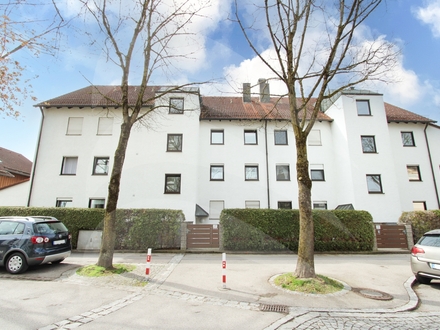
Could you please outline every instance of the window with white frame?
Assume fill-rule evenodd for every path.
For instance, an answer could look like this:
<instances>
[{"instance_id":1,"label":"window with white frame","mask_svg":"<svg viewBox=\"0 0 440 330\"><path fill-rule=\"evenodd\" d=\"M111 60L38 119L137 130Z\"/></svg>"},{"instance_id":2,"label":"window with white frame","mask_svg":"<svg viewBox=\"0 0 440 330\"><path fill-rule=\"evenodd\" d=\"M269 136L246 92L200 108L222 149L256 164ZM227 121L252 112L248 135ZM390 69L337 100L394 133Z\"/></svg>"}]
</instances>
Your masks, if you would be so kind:
<instances>
[{"instance_id":1,"label":"window with white frame","mask_svg":"<svg viewBox=\"0 0 440 330\"><path fill-rule=\"evenodd\" d=\"M78 157L63 157L61 173L61 175L76 175L78 159Z\"/></svg>"},{"instance_id":2,"label":"window with white frame","mask_svg":"<svg viewBox=\"0 0 440 330\"><path fill-rule=\"evenodd\" d=\"M220 215L222 211L224 208L224 201L220 200L211 200L209 203L209 219L212 220L218 220L220 219Z\"/></svg>"},{"instance_id":3,"label":"window with white frame","mask_svg":"<svg viewBox=\"0 0 440 330\"><path fill-rule=\"evenodd\" d=\"M308 145L313 146L320 146L322 145L321 138L321 131L318 129L312 129L309 134L308 139Z\"/></svg>"},{"instance_id":4,"label":"window with white frame","mask_svg":"<svg viewBox=\"0 0 440 330\"><path fill-rule=\"evenodd\" d=\"M165 194L180 194L181 190L181 174L165 174Z\"/></svg>"},{"instance_id":5,"label":"window with white frame","mask_svg":"<svg viewBox=\"0 0 440 330\"><path fill-rule=\"evenodd\" d=\"M290 169L289 165L283 165L279 164L281 165L276 165L276 175L277 181L290 181Z\"/></svg>"},{"instance_id":6,"label":"window with white frame","mask_svg":"<svg viewBox=\"0 0 440 330\"><path fill-rule=\"evenodd\" d=\"M371 114L370 105L369 100L356 100L357 114L360 116L370 116Z\"/></svg>"},{"instance_id":7,"label":"window with white frame","mask_svg":"<svg viewBox=\"0 0 440 330\"><path fill-rule=\"evenodd\" d=\"M325 181L324 170L324 165L322 164L311 164L310 166L310 170L311 180L314 181Z\"/></svg>"},{"instance_id":8,"label":"window with white frame","mask_svg":"<svg viewBox=\"0 0 440 330\"><path fill-rule=\"evenodd\" d=\"M292 202L290 201L278 201L278 209L292 209Z\"/></svg>"},{"instance_id":9,"label":"window with white frame","mask_svg":"<svg viewBox=\"0 0 440 330\"><path fill-rule=\"evenodd\" d=\"M183 134L168 134L167 137L167 151L170 152L181 152L182 150Z\"/></svg>"},{"instance_id":10,"label":"window with white frame","mask_svg":"<svg viewBox=\"0 0 440 330\"><path fill-rule=\"evenodd\" d=\"M401 136L403 145L405 147L413 147L415 146L415 142L413 134L413 132L401 132Z\"/></svg>"},{"instance_id":11,"label":"window with white frame","mask_svg":"<svg viewBox=\"0 0 440 330\"><path fill-rule=\"evenodd\" d=\"M274 133L274 139L275 145L288 145L287 132L287 130L275 130Z\"/></svg>"},{"instance_id":12,"label":"window with white frame","mask_svg":"<svg viewBox=\"0 0 440 330\"><path fill-rule=\"evenodd\" d=\"M382 185L381 180L381 175L377 174L368 174L367 176L366 174L368 192L371 193L383 193Z\"/></svg>"},{"instance_id":13,"label":"window with white frame","mask_svg":"<svg viewBox=\"0 0 440 330\"><path fill-rule=\"evenodd\" d=\"M244 133L244 144L249 145L256 145L258 144L257 135L257 131L255 130L245 130Z\"/></svg>"},{"instance_id":14,"label":"window with white frame","mask_svg":"<svg viewBox=\"0 0 440 330\"><path fill-rule=\"evenodd\" d=\"M211 130L211 145L223 145L224 143L224 130Z\"/></svg>"},{"instance_id":15,"label":"window with white frame","mask_svg":"<svg viewBox=\"0 0 440 330\"><path fill-rule=\"evenodd\" d=\"M409 181L421 181L420 169L418 165L407 165L407 170Z\"/></svg>"},{"instance_id":16,"label":"window with white frame","mask_svg":"<svg viewBox=\"0 0 440 330\"><path fill-rule=\"evenodd\" d=\"M210 180L213 181L224 181L224 165L211 165L210 168Z\"/></svg>"},{"instance_id":17,"label":"window with white frame","mask_svg":"<svg viewBox=\"0 0 440 330\"><path fill-rule=\"evenodd\" d=\"M94 159L93 170L92 174L95 175L108 175L109 169L109 157L95 157Z\"/></svg>"},{"instance_id":18,"label":"window with white frame","mask_svg":"<svg viewBox=\"0 0 440 330\"><path fill-rule=\"evenodd\" d=\"M72 201L74 201L70 198L57 198L56 203L56 207L71 207L72 205Z\"/></svg>"},{"instance_id":19,"label":"window with white frame","mask_svg":"<svg viewBox=\"0 0 440 330\"><path fill-rule=\"evenodd\" d=\"M248 181L258 181L259 179L258 165L245 165L245 180Z\"/></svg>"},{"instance_id":20,"label":"window with white frame","mask_svg":"<svg viewBox=\"0 0 440 330\"><path fill-rule=\"evenodd\" d=\"M260 208L260 201L245 201L245 208L249 208L258 209Z\"/></svg>"},{"instance_id":21,"label":"window with white frame","mask_svg":"<svg viewBox=\"0 0 440 330\"><path fill-rule=\"evenodd\" d=\"M98 123L97 135L112 135L113 127L113 122L114 118L112 117L100 117Z\"/></svg>"},{"instance_id":22,"label":"window with white frame","mask_svg":"<svg viewBox=\"0 0 440 330\"><path fill-rule=\"evenodd\" d=\"M183 114L184 112L184 99L182 98L170 98L169 107L169 113L172 114Z\"/></svg>"},{"instance_id":23,"label":"window with white frame","mask_svg":"<svg viewBox=\"0 0 440 330\"><path fill-rule=\"evenodd\" d=\"M413 203L413 207L414 211L423 211L427 210L426 203L425 201L414 201Z\"/></svg>"},{"instance_id":24,"label":"window with white frame","mask_svg":"<svg viewBox=\"0 0 440 330\"><path fill-rule=\"evenodd\" d=\"M361 140L362 148L363 153L376 153L377 151L376 152L375 136L361 136Z\"/></svg>"},{"instance_id":25,"label":"window with white frame","mask_svg":"<svg viewBox=\"0 0 440 330\"><path fill-rule=\"evenodd\" d=\"M318 209L327 210L327 202L325 201L314 201L313 204L313 209Z\"/></svg>"},{"instance_id":26,"label":"window with white frame","mask_svg":"<svg viewBox=\"0 0 440 330\"><path fill-rule=\"evenodd\" d=\"M101 198L90 198L89 201L89 208L104 208L105 204L105 199Z\"/></svg>"},{"instance_id":27,"label":"window with white frame","mask_svg":"<svg viewBox=\"0 0 440 330\"><path fill-rule=\"evenodd\" d=\"M69 117L68 120L67 130L66 135L81 135L82 133L83 121L83 117Z\"/></svg>"}]
</instances>

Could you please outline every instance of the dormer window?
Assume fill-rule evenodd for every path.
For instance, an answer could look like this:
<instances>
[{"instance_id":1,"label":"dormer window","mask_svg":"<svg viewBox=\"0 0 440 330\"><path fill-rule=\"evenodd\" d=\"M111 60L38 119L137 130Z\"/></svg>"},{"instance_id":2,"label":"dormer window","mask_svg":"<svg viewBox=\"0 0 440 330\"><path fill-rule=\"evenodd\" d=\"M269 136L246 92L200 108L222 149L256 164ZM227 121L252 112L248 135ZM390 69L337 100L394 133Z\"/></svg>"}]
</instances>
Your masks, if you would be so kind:
<instances>
[{"instance_id":1,"label":"dormer window","mask_svg":"<svg viewBox=\"0 0 440 330\"><path fill-rule=\"evenodd\" d=\"M370 116L371 114L369 100L356 100L356 102L357 112L358 116Z\"/></svg>"},{"instance_id":2,"label":"dormer window","mask_svg":"<svg viewBox=\"0 0 440 330\"><path fill-rule=\"evenodd\" d=\"M182 98L170 98L169 109L169 113L172 114L183 114L184 112L184 99Z\"/></svg>"}]
</instances>

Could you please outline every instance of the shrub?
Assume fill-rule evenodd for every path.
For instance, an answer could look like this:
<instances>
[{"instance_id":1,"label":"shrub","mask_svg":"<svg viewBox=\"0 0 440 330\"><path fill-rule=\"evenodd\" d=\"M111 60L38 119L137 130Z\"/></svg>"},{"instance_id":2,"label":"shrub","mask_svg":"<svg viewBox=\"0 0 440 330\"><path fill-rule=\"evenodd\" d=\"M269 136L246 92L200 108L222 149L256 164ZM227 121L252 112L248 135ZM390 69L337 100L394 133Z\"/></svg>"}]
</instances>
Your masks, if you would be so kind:
<instances>
[{"instance_id":1,"label":"shrub","mask_svg":"<svg viewBox=\"0 0 440 330\"><path fill-rule=\"evenodd\" d=\"M414 243L416 243L422 236L425 232L435 229L440 229L440 210L431 210L429 211L421 211L403 212L399 219L399 223L404 224L412 225Z\"/></svg>"}]
</instances>

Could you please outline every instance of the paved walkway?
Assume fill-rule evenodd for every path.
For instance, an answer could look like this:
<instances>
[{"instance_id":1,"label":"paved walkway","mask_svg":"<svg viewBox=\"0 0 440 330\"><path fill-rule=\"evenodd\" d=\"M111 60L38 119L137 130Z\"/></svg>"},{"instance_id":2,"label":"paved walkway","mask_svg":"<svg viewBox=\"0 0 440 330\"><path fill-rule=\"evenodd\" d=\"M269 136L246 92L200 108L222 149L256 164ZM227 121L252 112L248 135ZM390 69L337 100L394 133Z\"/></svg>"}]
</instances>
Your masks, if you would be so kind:
<instances>
[{"instance_id":1,"label":"paved walkway","mask_svg":"<svg viewBox=\"0 0 440 330\"><path fill-rule=\"evenodd\" d=\"M301 297L300 305L309 307L291 306L283 302L292 301L292 296L286 294L272 295L268 287L262 288L269 294L266 300L260 293L259 299L254 299L255 293L245 289L241 291L230 288L223 289L220 287L214 292L204 289L204 283L200 282L187 270L194 268L195 259L184 260L184 254L177 254L172 257L167 264L153 266L150 282L147 286L111 303L41 328L38 330L70 329L77 328L95 321L100 318L116 312L148 296L160 296L196 304L205 304L243 310L263 312L279 312L279 319L264 330L310 329L440 329L440 311L435 313L407 312L417 307L418 299L411 287L413 277L408 278L403 286L407 296L394 300L407 302L403 304L380 302L375 305L380 307L364 308L362 304L353 308L345 308L344 301L353 304L353 297L362 300L351 292L342 298L334 297ZM190 277L196 285L190 290L183 285ZM321 307L330 304L320 299L331 299L333 307ZM320 301L320 307L314 307L312 302ZM209 268L208 262L204 261L203 268ZM173 273L177 266L181 268L179 272ZM252 284L252 280L249 276L245 278ZM199 292L194 292L195 287L199 288ZM182 271L189 274L182 276ZM198 273L208 274L199 270ZM240 275L246 272L240 270Z\"/></svg>"}]
</instances>

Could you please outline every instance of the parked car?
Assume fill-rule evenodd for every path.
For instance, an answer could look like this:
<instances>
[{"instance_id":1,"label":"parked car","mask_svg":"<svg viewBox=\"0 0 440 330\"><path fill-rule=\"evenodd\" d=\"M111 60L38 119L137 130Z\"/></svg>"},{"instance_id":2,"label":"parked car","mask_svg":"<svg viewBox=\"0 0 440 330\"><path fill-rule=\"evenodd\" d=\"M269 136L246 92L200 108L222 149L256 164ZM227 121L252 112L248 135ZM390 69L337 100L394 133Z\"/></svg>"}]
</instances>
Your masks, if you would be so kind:
<instances>
[{"instance_id":1,"label":"parked car","mask_svg":"<svg viewBox=\"0 0 440 330\"><path fill-rule=\"evenodd\" d=\"M432 279L440 279L440 229L436 229L425 233L411 250L411 268L418 282L424 284L429 284Z\"/></svg>"},{"instance_id":2,"label":"parked car","mask_svg":"<svg viewBox=\"0 0 440 330\"><path fill-rule=\"evenodd\" d=\"M31 266L49 263L60 263L71 254L71 235L68 230L62 222L53 217L39 216L34 216L30 217L0 217L0 266L5 266L8 273L17 274L24 272Z\"/></svg>"}]
</instances>

